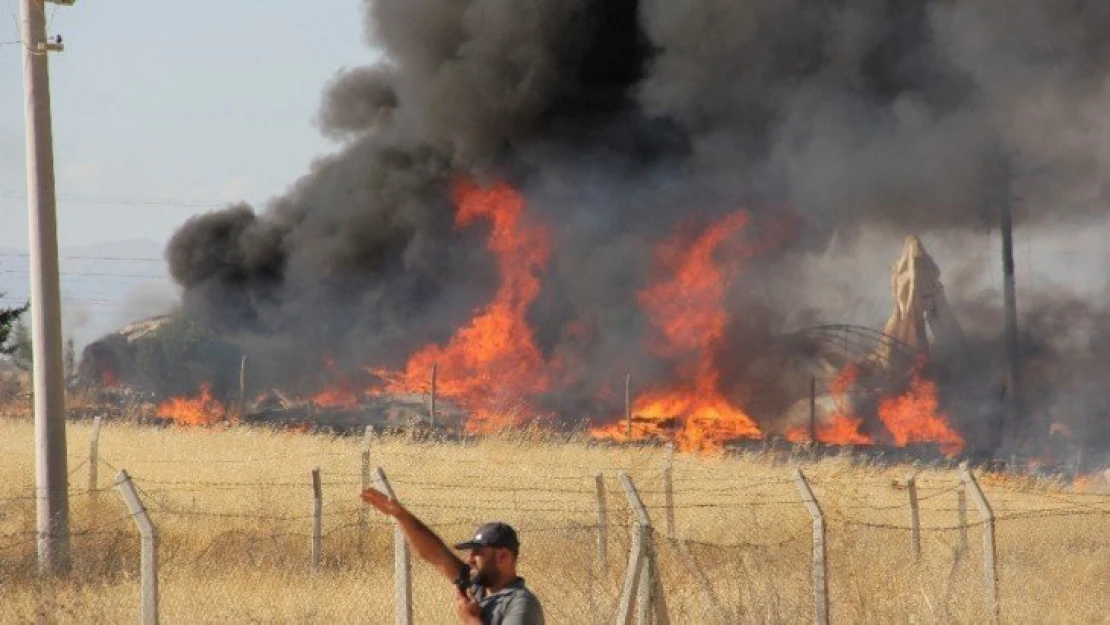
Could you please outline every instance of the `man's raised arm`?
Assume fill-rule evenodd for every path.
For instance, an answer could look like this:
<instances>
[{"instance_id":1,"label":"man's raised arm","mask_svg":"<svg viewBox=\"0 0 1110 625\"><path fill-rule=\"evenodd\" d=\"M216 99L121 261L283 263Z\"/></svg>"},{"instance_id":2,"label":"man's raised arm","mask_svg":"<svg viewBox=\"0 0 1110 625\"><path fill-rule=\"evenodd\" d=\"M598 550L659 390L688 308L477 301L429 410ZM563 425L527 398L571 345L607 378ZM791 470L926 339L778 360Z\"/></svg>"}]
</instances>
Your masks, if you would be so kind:
<instances>
[{"instance_id":1,"label":"man's raised arm","mask_svg":"<svg viewBox=\"0 0 1110 625\"><path fill-rule=\"evenodd\" d=\"M452 582L457 581L466 568L466 564L444 543L442 539L398 502L376 489L368 488L361 493L361 498L380 512L397 520L409 544L420 557L431 564Z\"/></svg>"}]
</instances>

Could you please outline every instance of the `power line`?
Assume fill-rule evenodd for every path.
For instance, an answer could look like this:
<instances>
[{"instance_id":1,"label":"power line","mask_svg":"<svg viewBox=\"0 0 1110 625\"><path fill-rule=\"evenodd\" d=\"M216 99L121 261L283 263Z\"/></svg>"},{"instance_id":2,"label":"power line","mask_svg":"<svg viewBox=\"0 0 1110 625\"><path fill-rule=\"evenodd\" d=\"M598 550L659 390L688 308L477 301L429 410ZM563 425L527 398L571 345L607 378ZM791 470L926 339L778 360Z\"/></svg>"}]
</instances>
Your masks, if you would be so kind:
<instances>
[{"instance_id":1,"label":"power line","mask_svg":"<svg viewBox=\"0 0 1110 625\"><path fill-rule=\"evenodd\" d=\"M86 272L71 272L61 271L62 278L69 277L105 277L125 279L161 279L167 277L165 274L124 274L108 273ZM29 270L22 269L20 270L0 270L0 274L10 274L29 275Z\"/></svg>"},{"instance_id":2,"label":"power line","mask_svg":"<svg viewBox=\"0 0 1110 625\"><path fill-rule=\"evenodd\" d=\"M155 257L135 257L113 256L77 255L62 255L58 257L67 260L85 260L108 261L147 262L153 262L164 263L166 259ZM4 253L0 253L0 257L14 257L25 258L29 257L29 253L25 252L8 252Z\"/></svg>"},{"instance_id":3,"label":"power line","mask_svg":"<svg viewBox=\"0 0 1110 625\"><path fill-rule=\"evenodd\" d=\"M162 206L167 207L194 208L216 208L227 205L231 201L197 200L186 200L170 198L154 198L115 196L81 195L62 194L57 196L57 201L62 202L102 205ZM16 190L0 190L0 198L19 199L26 199L26 192Z\"/></svg>"}]
</instances>

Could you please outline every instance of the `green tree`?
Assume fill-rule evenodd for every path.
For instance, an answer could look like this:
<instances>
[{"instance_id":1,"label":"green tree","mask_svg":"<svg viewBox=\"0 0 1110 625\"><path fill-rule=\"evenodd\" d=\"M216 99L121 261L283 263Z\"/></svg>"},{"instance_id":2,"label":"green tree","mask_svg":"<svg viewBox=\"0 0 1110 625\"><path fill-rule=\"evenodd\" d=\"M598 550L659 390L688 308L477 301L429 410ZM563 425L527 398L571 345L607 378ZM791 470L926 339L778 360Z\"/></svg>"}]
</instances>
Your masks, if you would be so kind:
<instances>
[{"instance_id":1,"label":"green tree","mask_svg":"<svg viewBox=\"0 0 1110 625\"><path fill-rule=\"evenodd\" d=\"M24 306L16 308L0 308L0 354L7 355L12 355L20 348L19 337L19 333L17 329L17 323L21 315L28 310L30 304L25 304ZM0 296L4 295L0 292Z\"/></svg>"}]
</instances>

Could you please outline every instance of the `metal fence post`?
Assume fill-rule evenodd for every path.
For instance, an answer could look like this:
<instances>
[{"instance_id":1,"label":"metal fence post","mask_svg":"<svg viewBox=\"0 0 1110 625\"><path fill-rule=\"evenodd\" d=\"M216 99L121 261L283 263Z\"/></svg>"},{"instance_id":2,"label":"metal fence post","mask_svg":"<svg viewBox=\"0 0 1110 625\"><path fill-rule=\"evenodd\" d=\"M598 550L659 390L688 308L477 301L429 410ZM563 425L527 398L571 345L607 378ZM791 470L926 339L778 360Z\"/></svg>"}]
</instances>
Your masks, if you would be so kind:
<instances>
[{"instance_id":1,"label":"metal fence post","mask_svg":"<svg viewBox=\"0 0 1110 625\"><path fill-rule=\"evenodd\" d=\"M826 552L826 535L823 514L820 507L801 470L795 470L794 480L803 502L812 517L813 525L813 554L812 573L815 603L815 615L814 620L817 625L827 625L829 621L828 579Z\"/></svg>"},{"instance_id":2,"label":"metal fence post","mask_svg":"<svg viewBox=\"0 0 1110 625\"><path fill-rule=\"evenodd\" d=\"M402 530L395 520L394 540L395 588L395 625L411 625L413 621L412 590L411 567L409 549ZM396 499L395 494L382 468L377 467L375 477L376 486L391 499Z\"/></svg>"},{"instance_id":3,"label":"metal fence post","mask_svg":"<svg viewBox=\"0 0 1110 625\"><path fill-rule=\"evenodd\" d=\"M158 609L159 596L158 587L158 561L157 557L158 533L147 511L142 503L126 470L121 470L116 479L116 485L137 526L141 536L141 603L140 622L144 625L157 625L159 620Z\"/></svg>"}]
</instances>

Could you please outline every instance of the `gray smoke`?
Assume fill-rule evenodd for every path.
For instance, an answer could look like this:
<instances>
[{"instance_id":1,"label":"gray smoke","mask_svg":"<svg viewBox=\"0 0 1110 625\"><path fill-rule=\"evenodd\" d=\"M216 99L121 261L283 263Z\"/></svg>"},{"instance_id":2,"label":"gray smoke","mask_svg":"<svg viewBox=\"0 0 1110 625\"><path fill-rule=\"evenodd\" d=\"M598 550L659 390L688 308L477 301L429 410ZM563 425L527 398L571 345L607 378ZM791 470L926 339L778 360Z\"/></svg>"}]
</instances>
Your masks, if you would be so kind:
<instances>
[{"instance_id":1,"label":"gray smoke","mask_svg":"<svg viewBox=\"0 0 1110 625\"><path fill-rule=\"evenodd\" d=\"M448 338L496 290L495 264L483 247L483 228L455 229L448 187L459 174L508 181L528 198L530 216L551 227L554 252L541 296L530 312L542 351L578 362L582 373L553 399L565 413L599 412L592 399L625 370L647 382L669 375L643 348L650 324L636 305L636 295L651 278L653 245L681 223L701 223L739 207L753 212L749 239L779 238L772 250L751 261L729 295L734 321L724 359L743 349L751 364L735 368L731 386L747 402L776 409L774 368L758 361L758 351L784 330L831 319L828 301L800 287L825 259L828 245L851 246L862 231L890 231L894 245L876 255L883 270L894 260L900 235L981 232L996 220L993 207L1008 190L1021 202L1018 219L1029 227L1100 217L1110 166L1110 39L1110 5L1100 0L920 0L692 0L366 0L366 37L385 60L338 74L325 93L317 124L340 144L335 154L320 161L287 193L259 211L243 204L192 219L176 233L165 252L189 313L228 333L266 364L275 383L301 379L328 352L349 366L401 364L415 346ZM1090 329L1088 351L1106 348L1106 313L1097 306L1077 304L1045 317L1030 314L1030 350L1043 321L1063 319ZM1102 398L1100 385L1067 367L1068 349L1036 352L1091 403ZM973 317L1001 319L997 305L974 289L952 291ZM976 348L997 343L1002 327L985 323L973 337ZM1029 310L1042 309L1035 292Z\"/></svg>"}]
</instances>

